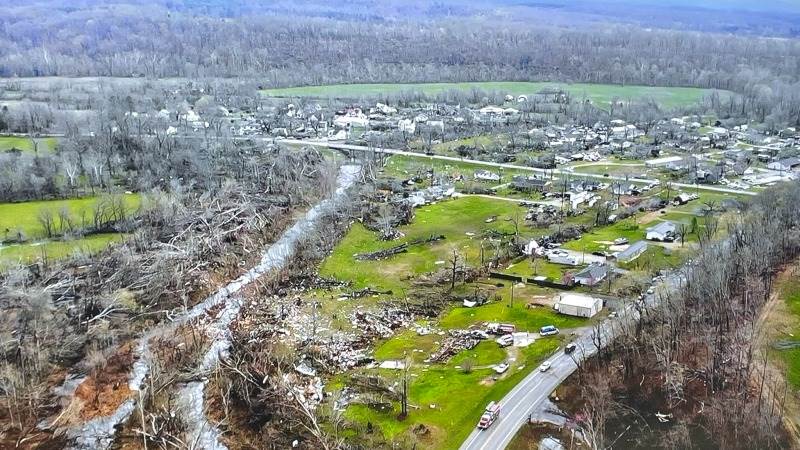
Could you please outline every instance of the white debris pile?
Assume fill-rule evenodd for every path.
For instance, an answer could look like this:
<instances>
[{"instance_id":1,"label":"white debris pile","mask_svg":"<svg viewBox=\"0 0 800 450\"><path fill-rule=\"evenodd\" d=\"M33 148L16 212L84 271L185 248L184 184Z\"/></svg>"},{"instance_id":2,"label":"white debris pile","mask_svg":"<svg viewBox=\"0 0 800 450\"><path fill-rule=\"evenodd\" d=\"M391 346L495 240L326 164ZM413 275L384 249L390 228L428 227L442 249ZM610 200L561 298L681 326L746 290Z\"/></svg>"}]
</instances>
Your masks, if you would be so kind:
<instances>
[{"instance_id":1,"label":"white debris pile","mask_svg":"<svg viewBox=\"0 0 800 450\"><path fill-rule=\"evenodd\" d=\"M378 312L362 311L355 311L350 317L353 328L360 330L367 336L374 337L389 338L394 334L394 330L404 328L414 321L414 315L398 308L384 308Z\"/></svg>"},{"instance_id":2,"label":"white debris pile","mask_svg":"<svg viewBox=\"0 0 800 450\"><path fill-rule=\"evenodd\" d=\"M324 385L320 377L306 377L291 373L283 374L283 381L284 385L289 387L290 400L293 397L302 403L306 407L313 410L324 398Z\"/></svg>"},{"instance_id":3,"label":"white debris pile","mask_svg":"<svg viewBox=\"0 0 800 450\"><path fill-rule=\"evenodd\" d=\"M453 356L464 350L470 350L476 347L483 338L482 336L472 330L450 330L437 351L432 354L425 362L444 363Z\"/></svg>"}]
</instances>

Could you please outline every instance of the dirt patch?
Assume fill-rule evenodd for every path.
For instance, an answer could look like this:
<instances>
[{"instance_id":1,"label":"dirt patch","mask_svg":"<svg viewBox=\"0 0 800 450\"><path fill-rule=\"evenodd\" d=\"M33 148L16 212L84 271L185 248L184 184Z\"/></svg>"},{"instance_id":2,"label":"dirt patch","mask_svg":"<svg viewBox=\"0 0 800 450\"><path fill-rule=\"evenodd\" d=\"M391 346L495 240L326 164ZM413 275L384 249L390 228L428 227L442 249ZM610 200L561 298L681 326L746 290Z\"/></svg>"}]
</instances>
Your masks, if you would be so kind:
<instances>
[{"instance_id":1,"label":"dirt patch","mask_svg":"<svg viewBox=\"0 0 800 450\"><path fill-rule=\"evenodd\" d=\"M109 358L104 366L96 368L76 389L73 402L67 407L67 411L72 410L83 422L99 417L109 416L114 413L121 404L133 396L128 384L128 379L135 358L132 351L134 343L128 342L119 348L117 352Z\"/></svg>"},{"instance_id":2,"label":"dirt patch","mask_svg":"<svg viewBox=\"0 0 800 450\"><path fill-rule=\"evenodd\" d=\"M645 214L638 219L638 223L645 224L658 220L662 217L662 210L654 210L656 211L651 211Z\"/></svg>"}]
</instances>

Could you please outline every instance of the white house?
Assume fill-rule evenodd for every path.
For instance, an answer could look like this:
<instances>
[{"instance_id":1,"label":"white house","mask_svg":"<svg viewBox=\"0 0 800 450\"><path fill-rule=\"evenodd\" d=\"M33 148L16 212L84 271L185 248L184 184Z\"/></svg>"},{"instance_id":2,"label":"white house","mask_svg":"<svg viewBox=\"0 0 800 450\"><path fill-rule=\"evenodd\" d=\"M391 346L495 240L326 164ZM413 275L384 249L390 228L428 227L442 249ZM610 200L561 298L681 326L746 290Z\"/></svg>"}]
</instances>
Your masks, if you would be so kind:
<instances>
[{"instance_id":1,"label":"white house","mask_svg":"<svg viewBox=\"0 0 800 450\"><path fill-rule=\"evenodd\" d=\"M767 168L772 170L781 171L789 171L800 164L800 158L788 158L781 160L777 161L767 164Z\"/></svg>"},{"instance_id":2,"label":"white house","mask_svg":"<svg viewBox=\"0 0 800 450\"><path fill-rule=\"evenodd\" d=\"M603 303L602 299L574 293L560 293L553 307L561 314L579 317L590 318L594 316L603 309Z\"/></svg>"},{"instance_id":3,"label":"white house","mask_svg":"<svg viewBox=\"0 0 800 450\"><path fill-rule=\"evenodd\" d=\"M668 240L669 237L673 237L676 230L676 226L673 222L665 221L654 226L647 228L646 233L646 239L648 240L663 241Z\"/></svg>"},{"instance_id":4,"label":"white house","mask_svg":"<svg viewBox=\"0 0 800 450\"><path fill-rule=\"evenodd\" d=\"M685 159L681 156L669 156L665 157L659 158L645 161L645 166L648 168L662 167L667 166L671 164L675 164L682 163Z\"/></svg>"},{"instance_id":5,"label":"white house","mask_svg":"<svg viewBox=\"0 0 800 450\"><path fill-rule=\"evenodd\" d=\"M550 253L547 257L549 262L556 264L566 265L571 266L577 266L580 264L575 257L569 255L561 254Z\"/></svg>"}]
</instances>

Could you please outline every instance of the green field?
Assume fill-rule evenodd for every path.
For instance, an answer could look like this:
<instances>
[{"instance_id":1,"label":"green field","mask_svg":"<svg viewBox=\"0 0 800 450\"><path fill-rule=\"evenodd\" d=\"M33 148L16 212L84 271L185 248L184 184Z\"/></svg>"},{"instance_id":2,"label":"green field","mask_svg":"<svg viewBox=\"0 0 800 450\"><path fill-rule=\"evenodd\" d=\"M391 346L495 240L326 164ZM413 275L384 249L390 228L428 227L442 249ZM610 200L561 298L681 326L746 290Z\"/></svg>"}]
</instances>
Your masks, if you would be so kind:
<instances>
[{"instance_id":1,"label":"green field","mask_svg":"<svg viewBox=\"0 0 800 450\"><path fill-rule=\"evenodd\" d=\"M50 152L54 151L58 144L57 138L36 138L9 136L0 136L0 152L16 149L26 152L32 152L38 147L38 152Z\"/></svg>"},{"instance_id":2,"label":"green field","mask_svg":"<svg viewBox=\"0 0 800 450\"><path fill-rule=\"evenodd\" d=\"M796 266L788 270L792 272L791 276L779 277L778 288L778 294L783 304L777 309L779 318L774 318L775 323L769 323L768 328L776 328L771 333L773 341L794 341L796 336L800 335L800 284L796 275L797 270ZM800 389L800 347L782 350L773 350L781 361L788 381L795 390Z\"/></svg>"},{"instance_id":3,"label":"green field","mask_svg":"<svg viewBox=\"0 0 800 450\"><path fill-rule=\"evenodd\" d=\"M27 239L33 239L45 237L45 233L38 219L40 212L44 209L49 209L56 215L64 208L68 209L70 218L79 226L84 220L91 221L93 210L100 197L86 197L81 198L62 200L36 201L13 203L0 203L0 241L17 240L17 233L22 232ZM137 210L142 199L139 194L122 194L130 212Z\"/></svg>"},{"instance_id":4,"label":"green field","mask_svg":"<svg viewBox=\"0 0 800 450\"><path fill-rule=\"evenodd\" d=\"M261 90L262 94L272 97L297 97L340 98L344 99L394 94L411 91L419 91L431 96L455 90L468 91L475 89L486 91L496 91L509 95L533 94L547 87L561 87L577 98L586 97L601 106L609 105L614 98L624 101L651 98L664 107L669 108L691 105L700 101L710 90L698 88L689 88L611 85L578 83L574 84L539 82L469 82L465 83L429 83L407 84L354 84L311 86Z\"/></svg>"},{"instance_id":5,"label":"green field","mask_svg":"<svg viewBox=\"0 0 800 450\"><path fill-rule=\"evenodd\" d=\"M6 246L0 245L0 267L18 262L27 263L39 259L57 260L72 256L76 251L91 254L102 250L114 243L122 241L125 235L117 233L106 233L86 236L81 238L61 241L41 241L33 243L17 244Z\"/></svg>"},{"instance_id":6,"label":"green field","mask_svg":"<svg viewBox=\"0 0 800 450\"><path fill-rule=\"evenodd\" d=\"M389 289L397 292L408 287L406 276L417 275L445 268L443 264L436 264L437 261L448 261L454 248L473 265L479 262L481 239L481 234L489 229L509 233L515 229L509 219L517 215L524 218L523 209L511 202L494 200L480 197L465 197L419 208L415 211L416 217L411 224L398 228L406 236L399 240L390 242L380 241L375 234L359 223L353 225L343 240L323 263L319 273L324 276L352 282L355 288L371 287L382 289ZM371 252L391 247L407 241L419 238L427 238L433 235L444 235L445 239L436 243L413 246L406 252L382 261L359 261L354 258L355 254ZM498 216L494 223L485 223L486 218ZM466 233L475 233L471 237Z\"/></svg>"},{"instance_id":7,"label":"green field","mask_svg":"<svg viewBox=\"0 0 800 450\"><path fill-rule=\"evenodd\" d=\"M557 291L532 285L527 285L515 288L513 307L511 303L511 295L509 281L505 286L497 291L500 296L500 301L492 301L487 304L473 308L459 307L452 308L439 321L440 327L448 329L464 329L476 323L487 322L501 322L514 324L519 330L534 332L546 325L554 325L560 328L575 328L586 324L586 320L558 314L551 308L542 306L528 307L529 300L536 299L544 300L552 298ZM469 289L468 285L463 287Z\"/></svg>"},{"instance_id":8,"label":"green field","mask_svg":"<svg viewBox=\"0 0 800 450\"><path fill-rule=\"evenodd\" d=\"M347 418L363 427L368 423L375 427L385 438L398 442L416 442L421 448L444 449L456 449L476 425L484 407L492 400L499 400L543 360L555 351L560 346L560 340L555 338L538 339L528 347L520 349L508 372L501 377L495 377L493 371L485 365L502 362L506 358L494 342L484 342L474 349L462 352L445 365L433 365L426 367L419 364L412 366L409 389L409 403L412 407L407 418L401 422L398 418L400 405L394 401L392 411L379 411L362 404L351 405L346 412ZM472 359L477 367L468 374L458 368L466 359ZM423 424L429 431L423 436L416 436L412 431L418 424ZM389 371L379 371L388 378L400 376Z\"/></svg>"}]
</instances>

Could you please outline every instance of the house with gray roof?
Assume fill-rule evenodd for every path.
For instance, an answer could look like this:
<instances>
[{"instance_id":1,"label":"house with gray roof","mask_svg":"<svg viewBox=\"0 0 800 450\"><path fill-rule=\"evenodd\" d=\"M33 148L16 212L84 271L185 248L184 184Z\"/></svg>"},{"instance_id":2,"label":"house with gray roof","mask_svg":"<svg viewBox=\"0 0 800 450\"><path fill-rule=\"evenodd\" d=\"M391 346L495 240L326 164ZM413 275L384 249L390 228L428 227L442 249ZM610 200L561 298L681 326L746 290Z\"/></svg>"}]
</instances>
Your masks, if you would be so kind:
<instances>
[{"instance_id":1,"label":"house with gray roof","mask_svg":"<svg viewBox=\"0 0 800 450\"><path fill-rule=\"evenodd\" d=\"M646 229L646 240L665 241L674 240L675 230L676 232L676 226L673 222L669 221L665 221L653 226Z\"/></svg>"},{"instance_id":2,"label":"house with gray roof","mask_svg":"<svg viewBox=\"0 0 800 450\"><path fill-rule=\"evenodd\" d=\"M616 254L616 257L618 261L626 263L634 260L637 258L647 250L648 246L647 242L643 241L638 241L628 246L628 248Z\"/></svg>"},{"instance_id":3,"label":"house with gray roof","mask_svg":"<svg viewBox=\"0 0 800 450\"><path fill-rule=\"evenodd\" d=\"M579 284L586 286L593 286L603 281L609 275L609 265L598 263L592 263L574 275L574 281Z\"/></svg>"}]
</instances>

